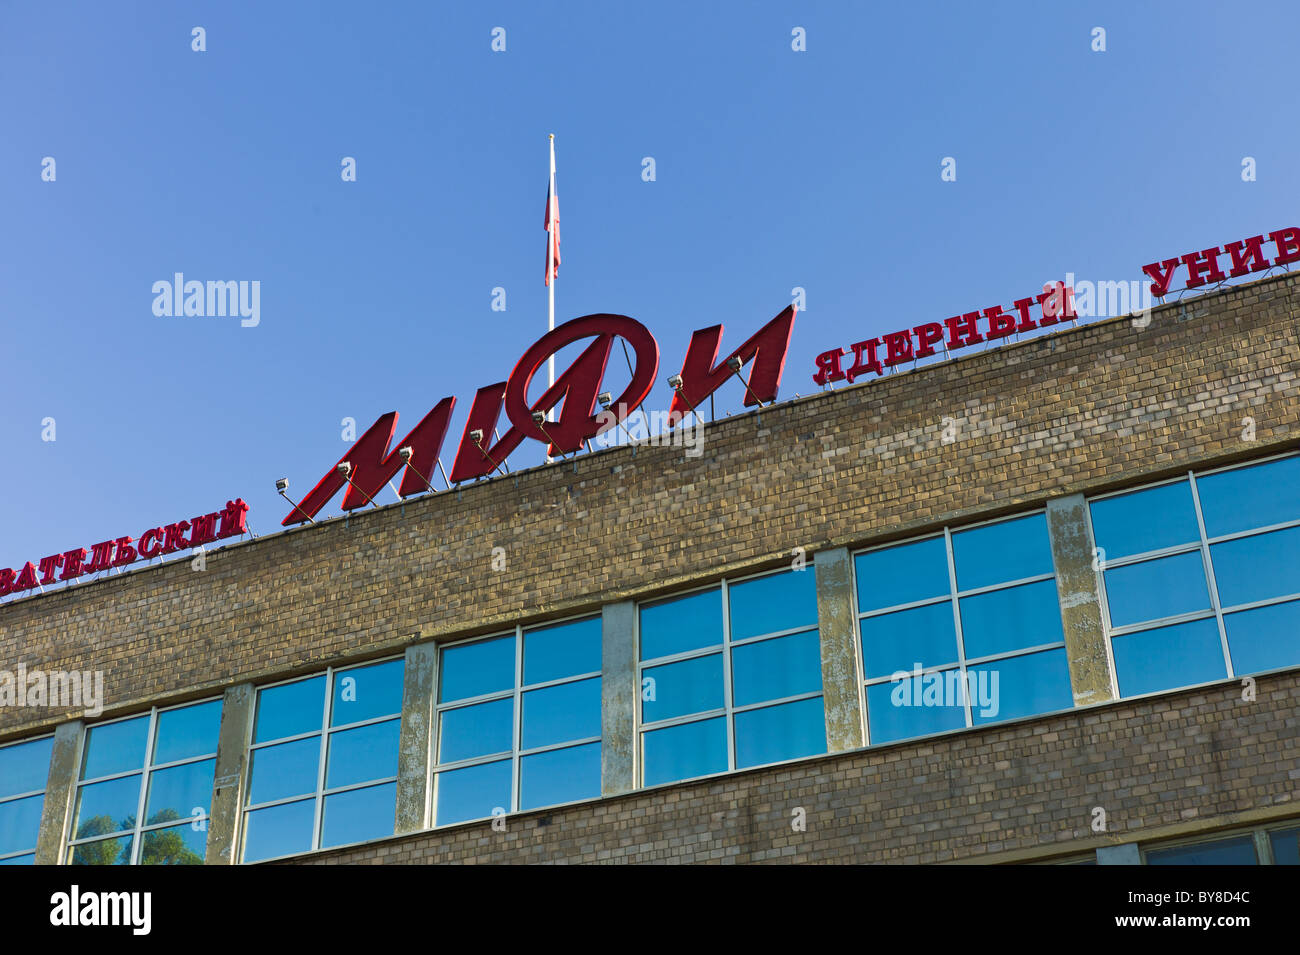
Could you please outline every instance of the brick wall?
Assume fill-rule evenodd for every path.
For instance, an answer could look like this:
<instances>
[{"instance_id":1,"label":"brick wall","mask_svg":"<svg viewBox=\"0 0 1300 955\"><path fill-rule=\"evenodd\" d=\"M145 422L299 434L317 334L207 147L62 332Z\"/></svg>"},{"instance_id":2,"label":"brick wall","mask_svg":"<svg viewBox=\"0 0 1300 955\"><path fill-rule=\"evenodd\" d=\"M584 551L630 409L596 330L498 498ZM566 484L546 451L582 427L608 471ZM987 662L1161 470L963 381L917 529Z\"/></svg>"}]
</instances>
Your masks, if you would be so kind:
<instances>
[{"instance_id":1,"label":"brick wall","mask_svg":"<svg viewBox=\"0 0 1300 955\"><path fill-rule=\"evenodd\" d=\"M0 668L104 669L106 716L214 692L239 681L285 676L401 648L419 637L466 636L655 591L782 559L796 544L810 549L884 539L978 514L1020 509L1061 493L1107 487L1203 462L1257 454L1300 437L1296 295L1300 276L1283 275L1155 311L1149 328L1137 329L1129 319L1109 320L717 422L706 429L703 457L689 459L680 448L616 449L209 553L203 573L180 561L0 606ZM61 713L0 707L0 739L18 738L59 721ZM811 363L789 367L785 393L810 388ZM1257 442L1243 443L1241 419L1255 418ZM506 549L507 570L491 570L492 547ZM309 481L330 462L300 462ZM944 444L941 433L951 422L958 440Z\"/></svg>"},{"instance_id":2,"label":"brick wall","mask_svg":"<svg viewBox=\"0 0 1300 955\"><path fill-rule=\"evenodd\" d=\"M421 864L440 862L520 863L569 862L884 862L1021 861L1073 853L1135 839L1180 836L1224 826L1300 815L1300 672L1257 678L1255 702L1243 702L1241 681L1131 702L1113 703L1047 717L741 773L584 804L509 816L504 833L482 821L308 856L293 862ZM801 806L806 812L806 832L794 832L792 812ZM1105 811L1106 832L1092 831L1097 806Z\"/></svg>"}]
</instances>

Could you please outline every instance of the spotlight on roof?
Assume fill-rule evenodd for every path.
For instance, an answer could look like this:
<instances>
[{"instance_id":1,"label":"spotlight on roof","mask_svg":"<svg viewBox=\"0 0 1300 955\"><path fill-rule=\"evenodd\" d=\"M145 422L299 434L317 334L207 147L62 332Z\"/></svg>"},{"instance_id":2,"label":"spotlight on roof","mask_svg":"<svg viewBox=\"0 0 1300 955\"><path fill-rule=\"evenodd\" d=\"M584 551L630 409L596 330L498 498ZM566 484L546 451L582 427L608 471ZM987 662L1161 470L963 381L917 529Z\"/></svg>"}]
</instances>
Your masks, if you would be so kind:
<instances>
[{"instance_id":1,"label":"spotlight on roof","mask_svg":"<svg viewBox=\"0 0 1300 955\"><path fill-rule=\"evenodd\" d=\"M727 360L727 365L733 373L737 373L740 371L744 364L741 358L734 355Z\"/></svg>"},{"instance_id":2,"label":"spotlight on roof","mask_svg":"<svg viewBox=\"0 0 1300 955\"><path fill-rule=\"evenodd\" d=\"M277 479L275 483L277 492L289 502L293 506L296 511L304 516L308 522L315 523L311 515L306 512L295 502L286 493L289 483L287 478Z\"/></svg>"}]
</instances>

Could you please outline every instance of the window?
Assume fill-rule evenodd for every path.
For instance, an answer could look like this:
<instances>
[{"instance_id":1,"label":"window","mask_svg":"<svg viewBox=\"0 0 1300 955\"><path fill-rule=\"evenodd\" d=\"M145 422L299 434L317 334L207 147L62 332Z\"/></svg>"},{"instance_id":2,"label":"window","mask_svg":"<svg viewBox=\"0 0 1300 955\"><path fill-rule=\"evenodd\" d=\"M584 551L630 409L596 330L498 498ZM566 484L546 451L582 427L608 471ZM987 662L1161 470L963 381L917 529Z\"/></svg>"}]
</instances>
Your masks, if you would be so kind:
<instances>
[{"instance_id":1,"label":"window","mask_svg":"<svg viewBox=\"0 0 1300 955\"><path fill-rule=\"evenodd\" d=\"M36 846L54 737L36 739L0 746L0 865L34 865Z\"/></svg>"},{"instance_id":2,"label":"window","mask_svg":"<svg viewBox=\"0 0 1300 955\"><path fill-rule=\"evenodd\" d=\"M1300 481L1300 456L1291 456L1194 475L1151 487L1095 498L1089 507L1102 575L1102 593L1120 697L1128 697L1300 664L1300 499L1294 492Z\"/></svg>"},{"instance_id":3,"label":"window","mask_svg":"<svg viewBox=\"0 0 1300 955\"><path fill-rule=\"evenodd\" d=\"M251 862L381 838L393 834L396 805L396 783L405 660L400 659L330 670L323 674L259 689L249 759L243 833L243 861Z\"/></svg>"},{"instance_id":4,"label":"window","mask_svg":"<svg viewBox=\"0 0 1300 955\"><path fill-rule=\"evenodd\" d=\"M211 700L90 726L85 733L67 857L72 865L118 865L137 864L198 865L204 862L222 701Z\"/></svg>"},{"instance_id":5,"label":"window","mask_svg":"<svg viewBox=\"0 0 1300 955\"><path fill-rule=\"evenodd\" d=\"M1230 838L1160 849L1148 850L1146 854L1146 865L1256 865L1257 861L1253 837L1249 834Z\"/></svg>"},{"instance_id":6,"label":"window","mask_svg":"<svg viewBox=\"0 0 1300 955\"><path fill-rule=\"evenodd\" d=\"M434 825L449 824L598 797L601 790L601 617L588 617L445 646L440 652Z\"/></svg>"},{"instance_id":7,"label":"window","mask_svg":"<svg viewBox=\"0 0 1300 955\"><path fill-rule=\"evenodd\" d=\"M640 606L638 614L642 785L646 786L824 753L826 742L814 568L762 575Z\"/></svg>"},{"instance_id":8,"label":"window","mask_svg":"<svg viewBox=\"0 0 1300 955\"><path fill-rule=\"evenodd\" d=\"M854 560L869 739L873 745L1068 708L1073 704L1060 610L1045 515L1041 512L861 552Z\"/></svg>"}]
</instances>

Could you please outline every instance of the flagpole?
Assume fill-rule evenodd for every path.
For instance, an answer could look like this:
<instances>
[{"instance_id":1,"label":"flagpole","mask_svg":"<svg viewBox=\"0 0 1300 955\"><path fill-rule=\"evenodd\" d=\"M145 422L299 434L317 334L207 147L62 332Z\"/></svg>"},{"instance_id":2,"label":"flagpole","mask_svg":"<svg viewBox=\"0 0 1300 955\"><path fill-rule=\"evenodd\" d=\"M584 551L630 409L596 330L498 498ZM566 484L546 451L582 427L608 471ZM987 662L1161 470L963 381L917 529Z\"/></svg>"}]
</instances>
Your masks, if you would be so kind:
<instances>
[{"instance_id":1,"label":"flagpole","mask_svg":"<svg viewBox=\"0 0 1300 955\"><path fill-rule=\"evenodd\" d=\"M555 329L555 280L553 256L554 256L555 236L554 231L550 231L548 238L547 266L548 270L548 332ZM550 148L549 187L550 206L548 210L550 230L555 228L554 217L555 207L557 203L556 188L556 169L554 147L554 134L549 134ZM548 360L548 388L554 385L555 375L555 357L552 352ZM549 420L554 421L554 410L548 410Z\"/></svg>"}]
</instances>

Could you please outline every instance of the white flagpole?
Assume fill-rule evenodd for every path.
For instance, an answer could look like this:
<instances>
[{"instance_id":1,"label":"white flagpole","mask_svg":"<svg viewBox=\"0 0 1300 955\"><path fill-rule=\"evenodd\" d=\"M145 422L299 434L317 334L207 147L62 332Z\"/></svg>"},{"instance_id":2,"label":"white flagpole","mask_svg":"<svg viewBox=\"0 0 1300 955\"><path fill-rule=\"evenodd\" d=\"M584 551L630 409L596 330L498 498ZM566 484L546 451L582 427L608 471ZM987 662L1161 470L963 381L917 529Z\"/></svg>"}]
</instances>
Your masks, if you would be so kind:
<instances>
[{"instance_id":1,"label":"white flagpole","mask_svg":"<svg viewBox=\"0 0 1300 955\"><path fill-rule=\"evenodd\" d=\"M554 148L554 135L550 134L549 202L548 215L549 228L548 233L547 273L548 277L548 332L555 329L555 281L553 257L555 249L555 208L557 204L556 185L556 168ZM554 385L555 377L555 357L553 353L548 360L548 388ZM554 421L554 409L548 410L549 420Z\"/></svg>"}]
</instances>

